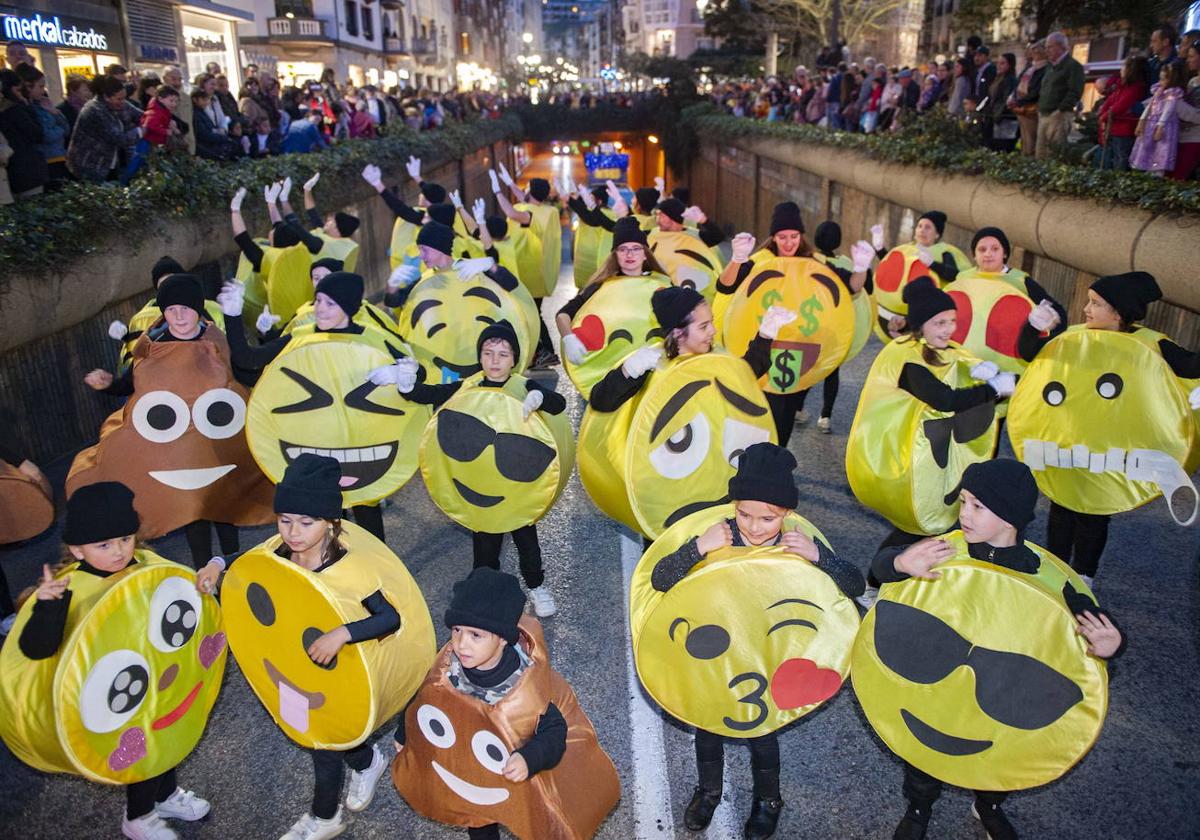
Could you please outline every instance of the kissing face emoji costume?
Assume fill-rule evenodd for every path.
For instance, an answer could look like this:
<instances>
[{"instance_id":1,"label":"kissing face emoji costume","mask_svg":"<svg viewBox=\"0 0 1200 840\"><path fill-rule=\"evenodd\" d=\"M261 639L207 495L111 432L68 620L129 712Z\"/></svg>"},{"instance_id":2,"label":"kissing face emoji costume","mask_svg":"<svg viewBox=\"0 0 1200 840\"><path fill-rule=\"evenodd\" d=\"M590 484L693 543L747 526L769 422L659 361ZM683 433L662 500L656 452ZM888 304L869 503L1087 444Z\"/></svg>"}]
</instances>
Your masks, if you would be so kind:
<instances>
[{"instance_id":1,"label":"kissing face emoji costume","mask_svg":"<svg viewBox=\"0 0 1200 840\"><path fill-rule=\"evenodd\" d=\"M875 327L876 335L886 344L892 340L888 332L888 322L893 315L906 316L908 308L903 299L904 286L913 279L922 276L931 276L936 284L939 278L930 268L919 260L917 243L911 242L896 246L883 257L875 271L873 296L877 311ZM935 261L941 262L948 253L961 272L971 268L971 261L963 252L953 245L939 241L929 246L928 250Z\"/></svg>"},{"instance_id":2,"label":"kissing face emoji costume","mask_svg":"<svg viewBox=\"0 0 1200 840\"><path fill-rule=\"evenodd\" d=\"M32 538L43 532L53 524L55 513L54 503L34 480L12 465L0 460L0 546Z\"/></svg>"},{"instance_id":3,"label":"kissing face emoji costume","mask_svg":"<svg viewBox=\"0 0 1200 840\"><path fill-rule=\"evenodd\" d=\"M1064 586L1090 595L1080 578L1049 552L1027 543L1042 561L1034 576L971 559L960 530L941 537L959 550L955 558L936 567L942 576L936 580L911 579L884 585L876 605L865 617L852 653L853 689L871 726L896 755L939 780L970 789L1004 791L1034 787L1057 779L1083 757L1099 735L1107 710L1107 675L1105 662L1087 653L1087 640L1076 631L1076 620L1062 599Z\"/></svg>"},{"instance_id":4,"label":"kissing face emoji costume","mask_svg":"<svg viewBox=\"0 0 1200 840\"><path fill-rule=\"evenodd\" d=\"M858 610L827 574L781 547L731 547L710 553L667 593L654 590L650 578L657 562L714 523L734 517L733 503L694 513L667 529L641 557L630 584L630 621L635 660L640 678L648 693L671 715L703 730L735 738L751 738L768 734L817 708L839 690L849 672L850 652L859 627ZM783 529L799 530L825 543L824 537L804 518L789 512Z\"/></svg>"},{"instance_id":5,"label":"kissing face emoji costume","mask_svg":"<svg viewBox=\"0 0 1200 840\"><path fill-rule=\"evenodd\" d=\"M220 688L226 654L220 607L212 596L197 593L193 571L144 550L137 550L129 567L106 578L78 571L75 564L59 573L70 577L71 598L63 642L55 655L41 660L27 659L16 642L39 601L31 597L19 611L11 642L0 649L0 736L21 761L42 771L78 774L97 782L127 784L150 779L178 765L197 745Z\"/></svg>"}]
</instances>

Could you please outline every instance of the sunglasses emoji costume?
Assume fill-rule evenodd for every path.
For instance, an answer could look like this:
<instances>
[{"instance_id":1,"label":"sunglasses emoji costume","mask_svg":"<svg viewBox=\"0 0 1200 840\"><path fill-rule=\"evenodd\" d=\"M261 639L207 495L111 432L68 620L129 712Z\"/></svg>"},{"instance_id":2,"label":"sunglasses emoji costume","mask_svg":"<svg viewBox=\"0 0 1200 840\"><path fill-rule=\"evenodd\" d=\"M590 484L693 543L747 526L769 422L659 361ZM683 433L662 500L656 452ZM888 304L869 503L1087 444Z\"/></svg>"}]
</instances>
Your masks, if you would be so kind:
<instances>
[{"instance_id":1,"label":"sunglasses emoji costume","mask_svg":"<svg viewBox=\"0 0 1200 840\"><path fill-rule=\"evenodd\" d=\"M36 481L23 473L15 466L0 459L0 546L36 537L52 525L55 517L55 504Z\"/></svg>"},{"instance_id":2,"label":"sunglasses emoji costume","mask_svg":"<svg viewBox=\"0 0 1200 840\"><path fill-rule=\"evenodd\" d=\"M10 642L0 649L0 736L17 757L35 769L79 775L95 781L122 785L151 779L175 767L189 755L199 741L220 688L226 656L221 610L215 598L196 591L194 571L139 548L127 568L105 577L78 571L78 564L67 565L58 576L69 576L71 597L62 642L54 656L36 660L26 658L17 642L38 601L31 597L19 611Z\"/></svg>"},{"instance_id":3,"label":"sunglasses emoji costume","mask_svg":"<svg viewBox=\"0 0 1200 840\"><path fill-rule=\"evenodd\" d=\"M913 280L921 276L930 276L937 280L938 276L918 258L918 246L914 241L895 246L881 259L875 271L873 298L876 309L875 333L885 345L893 340L888 330L890 318L897 315L903 317L908 313L908 307L903 298L904 287ZM965 271L973 267L970 260L958 247L939 241L927 247L935 263L954 267L959 271Z\"/></svg>"},{"instance_id":4,"label":"sunglasses emoji costume","mask_svg":"<svg viewBox=\"0 0 1200 840\"><path fill-rule=\"evenodd\" d=\"M1107 671L1104 661L1087 653L1088 641L1076 631L1076 620L1064 602L1064 589L1091 595L1076 573L1044 549L1025 543L1041 560L1035 574L1024 574L970 558L961 530L941 537L957 549L956 557L936 566L942 577L936 580L911 579L883 585L876 605L866 614L852 653L853 689L872 728L897 756L939 780L970 789L992 791L1020 790L1045 784L1063 775L1087 753L1098 736L1107 711Z\"/></svg>"}]
</instances>

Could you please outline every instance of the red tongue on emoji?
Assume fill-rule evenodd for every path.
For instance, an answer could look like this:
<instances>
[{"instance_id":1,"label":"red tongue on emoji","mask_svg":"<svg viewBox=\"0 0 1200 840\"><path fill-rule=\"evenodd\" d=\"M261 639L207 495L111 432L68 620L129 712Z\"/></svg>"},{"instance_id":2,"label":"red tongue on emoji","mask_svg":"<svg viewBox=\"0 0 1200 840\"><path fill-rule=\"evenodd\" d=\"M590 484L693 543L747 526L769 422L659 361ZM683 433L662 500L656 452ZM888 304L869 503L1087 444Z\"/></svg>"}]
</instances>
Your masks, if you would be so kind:
<instances>
[{"instance_id":1,"label":"red tongue on emoji","mask_svg":"<svg viewBox=\"0 0 1200 840\"><path fill-rule=\"evenodd\" d=\"M826 700L836 694L842 683L842 678L836 670L820 668L811 660L800 658L793 658L782 663L772 676L770 684L771 695L777 707L781 709L795 709Z\"/></svg>"},{"instance_id":2,"label":"red tongue on emoji","mask_svg":"<svg viewBox=\"0 0 1200 840\"><path fill-rule=\"evenodd\" d=\"M579 326L573 329L573 332L589 352L597 350L604 346L606 338L604 324L600 317L594 314L588 314L582 320Z\"/></svg>"}]
</instances>

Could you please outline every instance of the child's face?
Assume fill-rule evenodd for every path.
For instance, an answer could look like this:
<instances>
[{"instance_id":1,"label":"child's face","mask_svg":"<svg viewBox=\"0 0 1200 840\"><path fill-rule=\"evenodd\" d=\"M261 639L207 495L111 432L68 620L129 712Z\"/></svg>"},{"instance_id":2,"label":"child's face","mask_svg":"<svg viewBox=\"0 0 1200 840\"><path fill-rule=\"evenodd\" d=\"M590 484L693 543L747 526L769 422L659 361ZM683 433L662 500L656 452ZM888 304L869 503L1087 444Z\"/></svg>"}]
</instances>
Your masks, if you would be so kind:
<instances>
[{"instance_id":1,"label":"child's face","mask_svg":"<svg viewBox=\"0 0 1200 840\"><path fill-rule=\"evenodd\" d=\"M489 670L495 667L499 661L507 642L497 634L478 628L462 626L452 626L451 646L454 653L464 667L475 669Z\"/></svg>"},{"instance_id":2,"label":"child's face","mask_svg":"<svg viewBox=\"0 0 1200 840\"><path fill-rule=\"evenodd\" d=\"M515 361L513 352L508 342L501 339L491 339L484 343L480 353L480 363L484 373L489 380L499 382L507 380L514 366Z\"/></svg>"},{"instance_id":3,"label":"child's face","mask_svg":"<svg viewBox=\"0 0 1200 840\"><path fill-rule=\"evenodd\" d=\"M960 491L960 509L959 520L966 542L970 544L984 543L995 544L1009 538L1015 538L1016 530L1008 523L996 515L968 490L964 489Z\"/></svg>"},{"instance_id":4,"label":"child's face","mask_svg":"<svg viewBox=\"0 0 1200 840\"><path fill-rule=\"evenodd\" d=\"M200 314L190 307L179 304L172 304L163 311L164 318L169 330L174 337L180 339L192 338L197 331L200 320Z\"/></svg>"},{"instance_id":5,"label":"child's face","mask_svg":"<svg viewBox=\"0 0 1200 840\"><path fill-rule=\"evenodd\" d=\"M1117 310L1096 292L1089 289L1087 302L1084 307L1085 325L1090 329L1119 330L1121 326L1121 318Z\"/></svg>"},{"instance_id":6,"label":"child's face","mask_svg":"<svg viewBox=\"0 0 1200 840\"><path fill-rule=\"evenodd\" d=\"M316 293L314 300L314 313L317 326L323 330L343 328L349 324L349 318L345 311L330 297L324 293Z\"/></svg>"},{"instance_id":7,"label":"child's face","mask_svg":"<svg viewBox=\"0 0 1200 840\"><path fill-rule=\"evenodd\" d=\"M68 546L69 553L76 559L86 562L91 566L102 571L113 573L123 570L129 563L133 555L136 542L136 535L128 535L79 546Z\"/></svg>"},{"instance_id":8,"label":"child's face","mask_svg":"<svg viewBox=\"0 0 1200 840\"><path fill-rule=\"evenodd\" d=\"M265 119L258 122L256 128L258 134L263 135L270 135L270 121Z\"/></svg>"},{"instance_id":9,"label":"child's face","mask_svg":"<svg viewBox=\"0 0 1200 840\"><path fill-rule=\"evenodd\" d=\"M760 501L738 501L735 505L735 518L739 531L750 545L760 546L773 540L780 533L787 509Z\"/></svg>"},{"instance_id":10,"label":"child's face","mask_svg":"<svg viewBox=\"0 0 1200 840\"><path fill-rule=\"evenodd\" d=\"M169 111L174 112L178 107L180 100L179 96L169 96L163 97L159 100Z\"/></svg>"},{"instance_id":11,"label":"child's face","mask_svg":"<svg viewBox=\"0 0 1200 840\"><path fill-rule=\"evenodd\" d=\"M1002 245L998 239L994 237L987 236L980 239L975 248L976 263L981 270L991 272L998 272L1003 269L1005 257Z\"/></svg>"},{"instance_id":12,"label":"child's face","mask_svg":"<svg viewBox=\"0 0 1200 840\"><path fill-rule=\"evenodd\" d=\"M917 243L928 247L937 242L938 238L937 228L931 220L922 218L918 221L914 230L914 238Z\"/></svg>"},{"instance_id":13,"label":"child's face","mask_svg":"<svg viewBox=\"0 0 1200 840\"><path fill-rule=\"evenodd\" d=\"M316 287L324 277L331 273L330 269L324 266L315 267L310 270L310 276L315 290Z\"/></svg>"},{"instance_id":14,"label":"child's face","mask_svg":"<svg viewBox=\"0 0 1200 840\"><path fill-rule=\"evenodd\" d=\"M278 532L283 541L294 554L300 554L311 550L321 545L329 529L329 524L326 520L306 515L282 513L277 515L277 526Z\"/></svg>"},{"instance_id":15,"label":"child's face","mask_svg":"<svg viewBox=\"0 0 1200 840\"><path fill-rule=\"evenodd\" d=\"M956 329L957 319L955 310L947 310L926 321L921 328L922 335L930 347L938 350L946 348Z\"/></svg>"}]
</instances>

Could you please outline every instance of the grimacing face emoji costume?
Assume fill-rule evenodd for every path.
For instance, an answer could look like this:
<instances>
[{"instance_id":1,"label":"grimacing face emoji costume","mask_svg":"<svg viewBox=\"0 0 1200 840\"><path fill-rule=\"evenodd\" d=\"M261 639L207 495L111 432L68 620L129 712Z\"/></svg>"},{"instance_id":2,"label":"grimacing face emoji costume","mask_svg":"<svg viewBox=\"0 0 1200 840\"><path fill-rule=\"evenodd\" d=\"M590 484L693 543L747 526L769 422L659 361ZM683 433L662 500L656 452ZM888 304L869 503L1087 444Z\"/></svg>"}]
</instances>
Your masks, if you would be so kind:
<instances>
[{"instance_id":1,"label":"grimacing face emoji costume","mask_svg":"<svg viewBox=\"0 0 1200 840\"><path fill-rule=\"evenodd\" d=\"M67 567L59 575L69 575L72 594L63 641L55 656L39 660L27 659L16 642L38 601L31 597L19 611L11 642L0 649L0 736L22 762L43 771L75 774L109 784L127 784L150 779L180 764L198 743L220 688L227 651L220 608L214 597L197 592L194 572L140 548L126 569L103 578Z\"/></svg>"}]
</instances>

